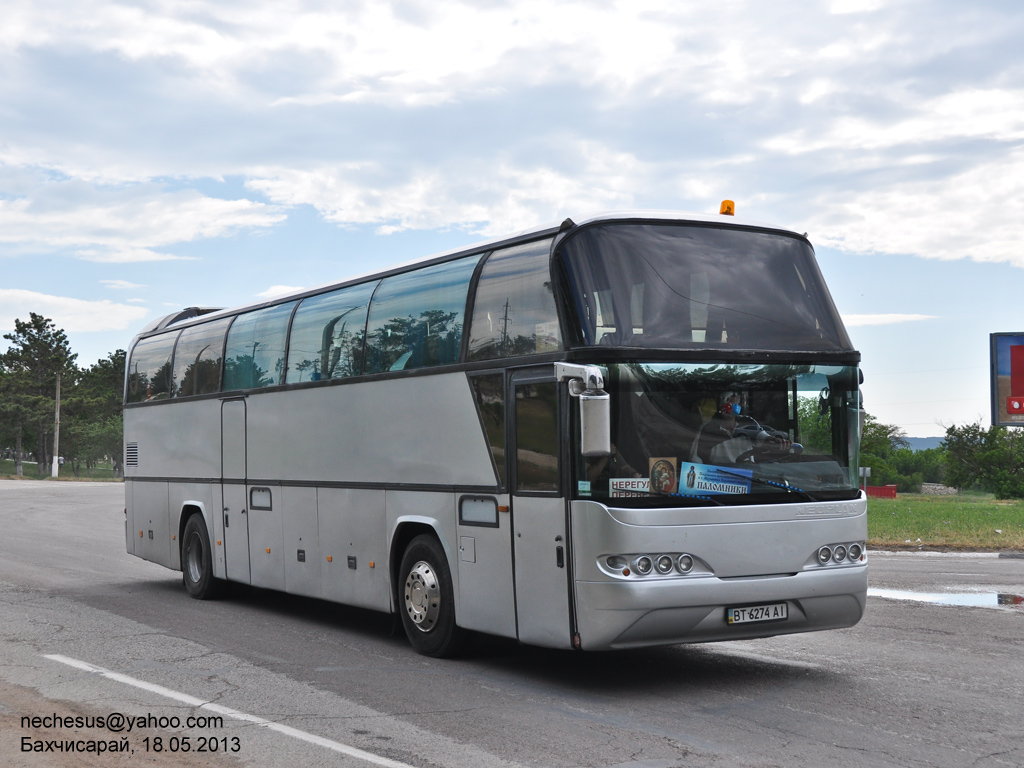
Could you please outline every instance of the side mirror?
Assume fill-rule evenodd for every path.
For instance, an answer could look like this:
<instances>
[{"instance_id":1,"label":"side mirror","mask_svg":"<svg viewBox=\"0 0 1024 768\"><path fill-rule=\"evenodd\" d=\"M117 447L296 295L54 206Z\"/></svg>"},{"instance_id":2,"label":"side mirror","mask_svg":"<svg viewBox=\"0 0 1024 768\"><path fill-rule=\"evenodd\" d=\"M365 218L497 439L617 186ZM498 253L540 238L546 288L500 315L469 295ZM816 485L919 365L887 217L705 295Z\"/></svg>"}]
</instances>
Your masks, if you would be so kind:
<instances>
[{"instance_id":1,"label":"side mirror","mask_svg":"<svg viewBox=\"0 0 1024 768\"><path fill-rule=\"evenodd\" d=\"M581 434L580 450L583 456L588 457L610 456L612 452L610 435L611 423L610 395L604 390L603 372L596 366L589 366L565 363L555 363L555 374L558 381L568 381L570 395L579 399Z\"/></svg>"}]
</instances>

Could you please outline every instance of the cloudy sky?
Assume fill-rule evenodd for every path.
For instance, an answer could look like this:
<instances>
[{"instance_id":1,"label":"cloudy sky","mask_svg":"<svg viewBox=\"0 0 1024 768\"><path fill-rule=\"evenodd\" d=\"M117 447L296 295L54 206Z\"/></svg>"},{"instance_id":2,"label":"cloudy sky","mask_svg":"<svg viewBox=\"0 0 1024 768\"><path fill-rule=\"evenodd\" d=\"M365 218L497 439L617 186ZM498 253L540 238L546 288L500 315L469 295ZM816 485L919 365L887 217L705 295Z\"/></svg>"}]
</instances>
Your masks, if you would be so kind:
<instances>
[{"instance_id":1,"label":"cloudy sky","mask_svg":"<svg viewBox=\"0 0 1024 768\"><path fill-rule=\"evenodd\" d=\"M145 322L185 305L232 306L295 287L308 287L523 228L604 210L651 208L715 213L722 198L736 200L738 218L781 224L810 235L838 306L863 357L868 412L914 436L941 435L946 425L989 419L988 334L1024 330L1020 287L1024 282L1024 9L1017 0L624 1L502 0L159 1L70 3L64 0L5 0L0 31L0 329L35 310L66 329L83 366L128 343Z\"/></svg>"}]
</instances>

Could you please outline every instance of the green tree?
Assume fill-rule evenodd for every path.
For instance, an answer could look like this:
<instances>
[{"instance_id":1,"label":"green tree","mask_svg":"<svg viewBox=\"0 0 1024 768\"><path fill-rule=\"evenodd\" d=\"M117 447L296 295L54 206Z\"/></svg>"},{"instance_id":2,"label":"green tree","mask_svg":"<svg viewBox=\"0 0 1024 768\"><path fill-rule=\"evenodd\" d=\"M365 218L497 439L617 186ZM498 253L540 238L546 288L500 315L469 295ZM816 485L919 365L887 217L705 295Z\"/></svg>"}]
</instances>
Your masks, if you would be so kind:
<instances>
[{"instance_id":1,"label":"green tree","mask_svg":"<svg viewBox=\"0 0 1024 768\"><path fill-rule=\"evenodd\" d=\"M8 370L3 358L0 356L0 442L7 447L13 446L13 454L16 476L23 476L23 455L25 439L25 426L31 419L32 411L25 399L24 394L27 389L26 379L23 371L16 369Z\"/></svg>"},{"instance_id":2,"label":"green tree","mask_svg":"<svg viewBox=\"0 0 1024 768\"><path fill-rule=\"evenodd\" d=\"M961 488L978 488L992 492L999 498L1024 498L1024 434L1018 429L991 426L986 428L979 423L948 427L944 442L947 471L947 482Z\"/></svg>"},{"instance_id":3,"label":"green tree","mask_svg":"<svg viewBox=\"0 0 1024 768\"><path fill-rule=\"evenodd\" d=\"M80 371L74 387L69 394L63 409L61 446L67 446L63 453L69 457L72 470L78 477L83 461L88 475L100 459L109 456L114 458L116 469L120 462L123 428L121 411L126 352L118 349L88 368Z\"/></svg>"},{"instance_id":4,"label":"green tree","mask_svg":"<svg viewBox=\"0 0 1024 768\"><path fill-rule=\"evenodd\" d=\"M77 372L74 362L76 357L71 351L64 331L57 329L53 321L31 312L28 323L16 318L14 332L3 336L12 344L0 358L0 369L5 374L3 415L12 419L10 427L15 433L16 442L20 445L21 437L30 425L34 428L36 444L37 471L40 476L44 475L51 456L49 440L52 434L57 376L74 383Z\"/></svg>"},{"instance_id":5,"label":"green tree","mask_svg":"<svg viewBox=\"0 0 1024 768\"><path fill-rule=\"evenodd\" d=\"M913 467L913 455L903 430L897 426L881 423L873 416L867 413L862 436L860 465L871 468L872 474L870 481L872 485L895 484L901 492L919 492L924 479L923 473Z\"/></svg>"}]
</instances>

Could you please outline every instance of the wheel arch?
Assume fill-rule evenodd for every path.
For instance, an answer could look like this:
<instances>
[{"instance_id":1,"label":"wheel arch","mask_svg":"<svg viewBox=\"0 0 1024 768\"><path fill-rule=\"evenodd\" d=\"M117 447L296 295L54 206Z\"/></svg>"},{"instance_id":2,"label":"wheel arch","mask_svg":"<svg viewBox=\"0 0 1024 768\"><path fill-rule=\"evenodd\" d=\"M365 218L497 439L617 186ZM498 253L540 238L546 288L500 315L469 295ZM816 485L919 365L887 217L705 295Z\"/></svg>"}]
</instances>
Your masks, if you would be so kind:
<instances>
[{"instance_id":1,"label":"wheel arch","mask_svg":"<svg viewBox=\"0 0 1024 768\"><path fill-rule=\"evenodd\" d=\"M447 560L457 606L458 602L458 586L457 563L453 556L453 551L439 522L433 518L411 516L398 519L391 537L388 562L391 585L390 596L392 613L397 613L399 604L398 591L401 581L399 573L402 559L406 549L412 540L423 534L432 535L440 544Z\"/></svg>"},{"instance_id":2,"label":"wheel arch","mask_svg":"<svg viewBox=\"0 0 1024 768\"><path fill-rule=\"evenodd\" d=\"M176 550L177 570L182 570L182 548L184 544L184 531L189 519L197 513L202 516L207 529L207 534L213 539L213 526L206 509L206 505L202 501L188 500L183 502L179 515L176 540L177 544ZM208 543L211 554L215 551L212 540Z\"/></svg>"}]
</instances>

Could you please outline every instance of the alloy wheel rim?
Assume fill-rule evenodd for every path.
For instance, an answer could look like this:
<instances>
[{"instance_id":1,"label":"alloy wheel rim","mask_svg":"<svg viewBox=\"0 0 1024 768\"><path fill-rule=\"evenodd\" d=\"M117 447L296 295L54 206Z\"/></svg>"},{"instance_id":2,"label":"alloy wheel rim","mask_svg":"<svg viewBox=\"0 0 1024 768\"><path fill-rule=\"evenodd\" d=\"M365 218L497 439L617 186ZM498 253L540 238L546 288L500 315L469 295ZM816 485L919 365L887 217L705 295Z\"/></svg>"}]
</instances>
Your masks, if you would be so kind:
<instances>
[{"instance_id":1,"label":"alloy wheel rim","mask_svg":"<svg viewBox=\"0 0 1024 768\"><path fill-rule=\"evenodd\" d=\"M405 580L404 601L407 614L416 628L423 632L428 632L435 628L441 605L441 597L436 574L430 564L424 561L419 561L411 569Z\"/></svg>"}]
</instances>

